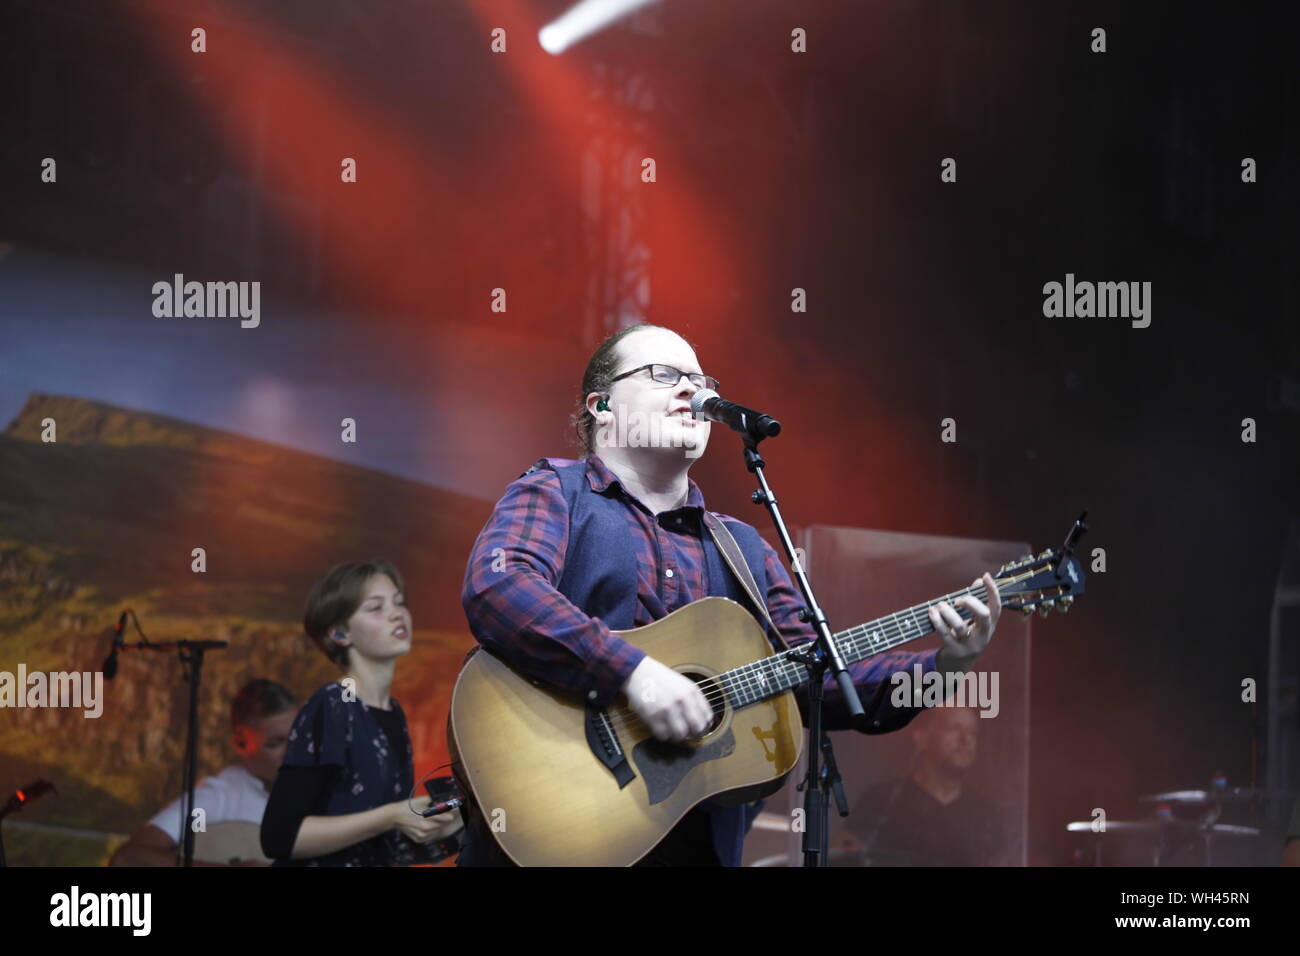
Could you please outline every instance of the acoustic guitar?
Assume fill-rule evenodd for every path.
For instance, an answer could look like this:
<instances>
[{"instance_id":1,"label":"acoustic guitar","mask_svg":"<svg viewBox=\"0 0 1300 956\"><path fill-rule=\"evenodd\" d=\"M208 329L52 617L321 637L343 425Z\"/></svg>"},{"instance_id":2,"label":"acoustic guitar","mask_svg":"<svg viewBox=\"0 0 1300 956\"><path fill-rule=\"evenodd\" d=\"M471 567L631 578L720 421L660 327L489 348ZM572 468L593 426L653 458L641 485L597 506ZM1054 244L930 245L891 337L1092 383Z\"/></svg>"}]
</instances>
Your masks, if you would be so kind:
<instances>
[{"instance_id":1,"label":"acoustic guitar","mask_svg":"<svg viewBox=\"0 0 1300 956\"><path fill-rule=\"evenodd\" d=\"M194 859L201 862L233 864L255 862L269 865L271 861L261 852L260 824L244 821L224 821L207 825L206 830L196 832L194 840Z\"/></svg>"},{"instance_id":2,"label":"acoustic guitar","mask_svg":"<svg viewBox=\"0 0 1300 956\"><path fill-rule=\"evenodd\" d=\"M713 708L713 723L702 736L677 744L658 741L623 699L605 710L523 675L489 652L472 653L457 679L450 708L448 738L457 776L469 789L502 851L519 865L623 866L632 864L651 850L690 809L706 801L724 805L751 801L777 791L800 757L804 731L793 690L810 680L806 645L775 653L753 614L729 599L706 596L646 626L616 633L696 682ZM1071 552L1084 527L1080 519L1061 553L1052 550L1001 567L994 579L1005 610L1066 610L1084 588L1084 574ZM981 583L833 635L846 665L888 651L933 632L927 612L932 605L968 594L987 603L987 591Z\"/></svg>"}]
</instances>

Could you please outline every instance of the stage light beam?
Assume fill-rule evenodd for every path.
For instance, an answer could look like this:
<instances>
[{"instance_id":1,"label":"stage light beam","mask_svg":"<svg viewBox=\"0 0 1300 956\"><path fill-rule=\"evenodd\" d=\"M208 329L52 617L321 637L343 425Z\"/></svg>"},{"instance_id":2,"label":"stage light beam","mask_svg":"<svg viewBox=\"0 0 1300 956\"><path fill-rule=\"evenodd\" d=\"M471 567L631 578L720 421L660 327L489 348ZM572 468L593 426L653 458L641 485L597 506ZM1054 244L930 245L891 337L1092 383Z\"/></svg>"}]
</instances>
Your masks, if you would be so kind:
<instances>
[{"instance_id":1,"label":"stage light beam","mask_svg":"<svg viewBox=\"0 0 1300 956\"><path fill-rule=\"evenodd\" d=\"M538 40L543 49L554 55L558 55L569 47L604 28L613 22L656 0L582 0L555 20L541 28L538 33Z\"/></svg>"}]
</instances>

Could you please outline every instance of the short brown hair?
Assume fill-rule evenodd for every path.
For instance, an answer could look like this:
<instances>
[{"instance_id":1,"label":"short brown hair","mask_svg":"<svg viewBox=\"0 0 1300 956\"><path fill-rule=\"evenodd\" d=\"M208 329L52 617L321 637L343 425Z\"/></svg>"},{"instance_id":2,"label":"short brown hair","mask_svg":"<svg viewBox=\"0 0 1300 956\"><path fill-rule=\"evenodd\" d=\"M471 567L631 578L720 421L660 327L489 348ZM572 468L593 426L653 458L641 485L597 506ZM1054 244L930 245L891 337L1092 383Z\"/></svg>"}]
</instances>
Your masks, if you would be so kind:
<instances>
[{"instance_id":1,"label":"short brown hair","mask_svg":"<svg viewBox=\"0 0 1300 956\"><path fill-rule=\"evenodd\" d=\"M297 702L292 692L282 685L267 679L259 678L251 681L242 687L233 699L231 706L231 718L232 728L252 726L256 722L292 710L297 711Z\"/></svg>"},{"instance_id":2,"label":"short brown hair","mask_svg":"<svg viewBox=\"0 0 1300 956\"><path fill-rule=\"evenodd\" d=\"M365 599L364 589L367 582L376 575L386 575L401 593L405 590L402 576L391 563L381 558L363 562L351 562L338 565L313 586L308 596L304 613L303 624L306 634L327 657L341 668L346 668L348 663L347 649L330 639L330 633L334 628L344 625L355 613Z\"/></svg>"},{"instance_id":3,"label":"short brown hair","mask_svg":"<svg viewBox=\"0 0 1300 956\"><path fill-rule=\"evenodd\" d=\"M575 410L571 417L571 423L575 429L579 445L585 454L590 454L594 449L595 418L586 407L586 396L594 392L605 393L612 387L612 379L616 371L619 360L617 347L624 338L635 332L653 329L663 330L681 336L676 331L665 327L647 323L639 323L622 329L608 336L597 348L590 358L584 372Z\"/></svg>"}]
</instances>

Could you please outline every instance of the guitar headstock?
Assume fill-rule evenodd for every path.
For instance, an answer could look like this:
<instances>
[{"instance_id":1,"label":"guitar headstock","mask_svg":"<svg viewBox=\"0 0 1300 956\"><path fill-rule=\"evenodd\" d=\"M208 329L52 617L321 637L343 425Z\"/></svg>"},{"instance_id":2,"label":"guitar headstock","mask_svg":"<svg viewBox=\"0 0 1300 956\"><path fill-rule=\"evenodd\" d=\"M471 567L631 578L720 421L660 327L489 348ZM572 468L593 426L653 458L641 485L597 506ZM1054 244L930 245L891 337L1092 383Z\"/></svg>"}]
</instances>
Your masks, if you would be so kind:
<instances>
[{"instance_id":1,"label":"guitar headstock","mask_svg":"<svg viewBox=\"0 0 1300 956\"><path fill-rule=\"evenodd\" d=\"M1084 511L1072 528L1063 547L1058 550L1045 550L1036 556L1028 555L1002 566L994 576L1004 609L1021 609L1027 618L1037 608L1043 617L1055 608L1067 613L1077 597L1084 592L1085 576L1081 565L1073 555L1075 545L1088 526L1083 522L1088 512Z\"/></svg>"}]
</instances>

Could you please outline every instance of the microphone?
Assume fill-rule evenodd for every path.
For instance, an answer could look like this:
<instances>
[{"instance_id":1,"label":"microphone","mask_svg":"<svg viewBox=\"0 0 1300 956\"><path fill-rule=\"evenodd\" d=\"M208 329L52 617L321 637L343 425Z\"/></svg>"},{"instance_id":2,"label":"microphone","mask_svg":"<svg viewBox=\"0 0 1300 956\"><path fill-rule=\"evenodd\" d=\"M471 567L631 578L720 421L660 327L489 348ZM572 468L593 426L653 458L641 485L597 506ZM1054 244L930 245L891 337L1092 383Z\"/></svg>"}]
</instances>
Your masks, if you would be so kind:
<instances>
[{"instance_id":1,"label":"microphone","mask_svg":"<svg viewBox=\"0 0 1300 956\"><path fill-rule=\"evenodd\" d=\"M460 808L464 805L464 801L459 797L452 797L451 799L432 803L430 807L420 813L421 816L426 818Z\"/></svg>"},{"instance_id":2,"label":"microphone","mask_svg":"<svg viewBox=\"0 0 1300 956\"><path fill-rule=\"evenodd\" d=\"M110 653L105 660L102 668L105 680L109 680L114 678L117 672L118 665L117 658L119 649L123 643L122 637L130 609L123 611L115 628Z\"/></svg>"},{"instance_id":3,"label":"microphone","mask_svg":"<svg viewBox=\"0 0 1300 956\"><path fill-rule=\"evenodd\" d=\"M693 394L691 401L692 412L696 419L714 421L725 424L737 431L757 439L761 439L778 435L781 429L780 422L765 414L722 399L713 389L700 389Z\"/></svg>"}]
</instances>

